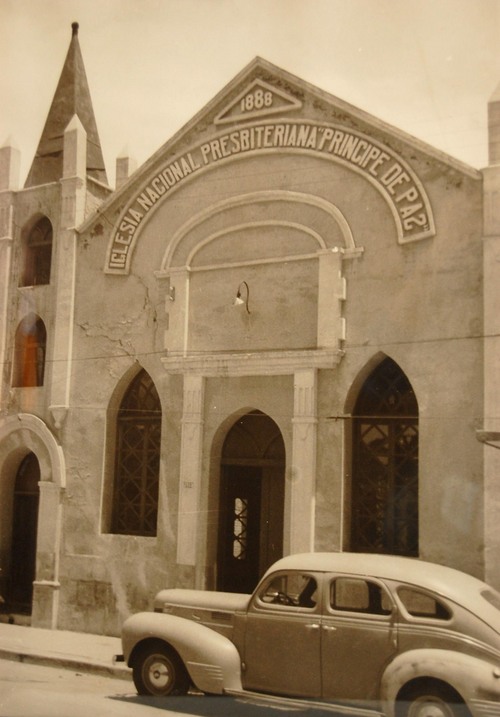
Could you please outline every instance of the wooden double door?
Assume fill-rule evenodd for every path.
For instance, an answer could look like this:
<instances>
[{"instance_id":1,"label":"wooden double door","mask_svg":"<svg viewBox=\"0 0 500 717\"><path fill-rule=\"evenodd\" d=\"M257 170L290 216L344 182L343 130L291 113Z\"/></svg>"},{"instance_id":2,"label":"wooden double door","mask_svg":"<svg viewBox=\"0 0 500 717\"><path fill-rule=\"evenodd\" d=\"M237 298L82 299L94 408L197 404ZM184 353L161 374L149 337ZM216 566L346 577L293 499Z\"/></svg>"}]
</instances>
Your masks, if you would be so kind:
<instances>
[{"instance_id":1,"label":"wooden double door","mask_svg":"<svg viewBox=\"0 0 500 717\"><path fill-rule=\"evenodd\" d=\"M285 467L284 443L278 427L270 417L256 411L243 417L233 426L225 441L222 458L219 513L217 590L247 593L252 592L265 570L283 554L284 473Z\"/></svg>"}]
</instances>

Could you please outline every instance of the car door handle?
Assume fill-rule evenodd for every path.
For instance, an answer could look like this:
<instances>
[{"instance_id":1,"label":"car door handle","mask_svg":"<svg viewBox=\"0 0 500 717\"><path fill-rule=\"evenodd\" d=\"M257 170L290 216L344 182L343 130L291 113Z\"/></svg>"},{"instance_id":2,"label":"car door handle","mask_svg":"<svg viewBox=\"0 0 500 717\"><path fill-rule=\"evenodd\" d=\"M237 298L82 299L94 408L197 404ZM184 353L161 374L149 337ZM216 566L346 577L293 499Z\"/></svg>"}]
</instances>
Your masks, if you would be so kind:
<instances>
[{"instance_id":1,"label":"car door handle","mask_svg":"<svg viewBox=\"0 0 500 717\"><path fill-rule=\"evenodd\" d=\"M315 630L319 629L320 625L315 623L311 624L306 625L306 628L310 629L314 629Z\"/></svg>"},{"instance_id":2,"label":"car door handle","mask_svg":"<svg viewBox=\"0 0 500 717\"><path fill-rule=\"evenodd\" d=\"M324 630L329 632L333 632L337 630L337 628L333 626L324 625L323 628Z\"/></svg>"}]
</instances>

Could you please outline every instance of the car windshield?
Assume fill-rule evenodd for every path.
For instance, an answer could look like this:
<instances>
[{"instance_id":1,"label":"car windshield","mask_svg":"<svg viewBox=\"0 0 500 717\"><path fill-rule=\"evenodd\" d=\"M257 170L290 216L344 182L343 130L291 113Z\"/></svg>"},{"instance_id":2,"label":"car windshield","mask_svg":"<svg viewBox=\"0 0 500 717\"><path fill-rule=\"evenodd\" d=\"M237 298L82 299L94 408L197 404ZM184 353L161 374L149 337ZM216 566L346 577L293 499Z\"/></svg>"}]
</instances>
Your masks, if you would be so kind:
<instances>
[{"instance_id":1,"label":"car windshield","mask_svg":"<svg viewBox=\"0 0 500 717\"><path fill-rule=\"evenodd\" d=\"M500 593L490 588L481 591L481 595L487 602L500 611Z\"/></svg>"}]
</instances>

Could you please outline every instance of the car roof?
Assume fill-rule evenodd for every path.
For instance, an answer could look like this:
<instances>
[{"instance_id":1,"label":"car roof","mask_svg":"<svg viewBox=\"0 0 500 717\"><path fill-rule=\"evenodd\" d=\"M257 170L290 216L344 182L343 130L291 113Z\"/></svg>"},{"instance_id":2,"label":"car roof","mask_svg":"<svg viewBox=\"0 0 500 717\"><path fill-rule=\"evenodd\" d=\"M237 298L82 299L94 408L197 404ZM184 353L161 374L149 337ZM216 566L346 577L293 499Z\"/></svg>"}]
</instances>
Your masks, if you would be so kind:
<instances>
[{"instance_id":1,"label":"car roof","mask_svg":"<svg viewBox=\"0 0 500 717\"><path fill-rule=\"evenodd\" d=\"M323 552L295 554L285 557L278 561L268 570L267 574L279 570L290 570L345 573L352 575L367 576L407 583L429 590L451 599L477 613L479 596L483 590L494 590L485 583L470 575L449 567L414 558L388 555L338 552L321 553ZM481 604L481 615L493 609L498 624L500 613L484 600Z\"/></svg>"}]
</instances>

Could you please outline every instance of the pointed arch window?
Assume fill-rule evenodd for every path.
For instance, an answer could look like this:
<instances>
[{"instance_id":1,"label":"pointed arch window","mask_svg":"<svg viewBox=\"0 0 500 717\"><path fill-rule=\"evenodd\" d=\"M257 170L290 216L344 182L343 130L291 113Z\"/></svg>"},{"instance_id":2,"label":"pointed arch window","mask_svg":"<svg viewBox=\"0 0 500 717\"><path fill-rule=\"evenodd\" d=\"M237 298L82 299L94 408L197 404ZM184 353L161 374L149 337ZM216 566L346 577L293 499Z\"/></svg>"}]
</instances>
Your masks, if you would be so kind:
<instances>
[{"instance_id":1,"label":"pointed arch window","mask_svg":"<svg viewBox=\"0 0 500 717\"><path fill-rule=\"evenodd\" d=\"M353 469L351 527L351 549L358 552L373 552L414 556L418 556L418 404L412 388L406 376L393 360L386 358L372 373L364 383L355 406L353 426Z\"/></svg>"},{"instance_id":2,"label":"pointed arch window","mask_svg":"<svg viewBox=\"0 0 500 717\"><path fill-rule=\"evenodd\" d=\"M50 283L52 254L53 234L52 224L47 217L42 217L33 227L26 238L24 245L23 265L20 284L22 286L28 286L45 285Z\"/></svg>"},{"instance_id":3,"label":"pointed arch window","mask_svg":"<svg viewBox=\"0 0 500 717\"><path fill-rule=\"evenodd\" d=\"M158 394L151 378L146 371L142 370L131 383L120 405L117 416L114 489L112 523L112 533L148 536L156 536L157 524L161 431L161 406Z\"/></svg>"},{"instance_id":4,"label":"pointed arch window","mask_svg":"<svg viewBox=\"0 0 500 717\"><path fill-rule=\"evenodd\" d=\"M44 322L40 317L34 314L30 314L22 320L17 329L15 339L12 386L17 387L33 387L42 386L44 381L47 334Z\"/></svg>"}]
</instances>

